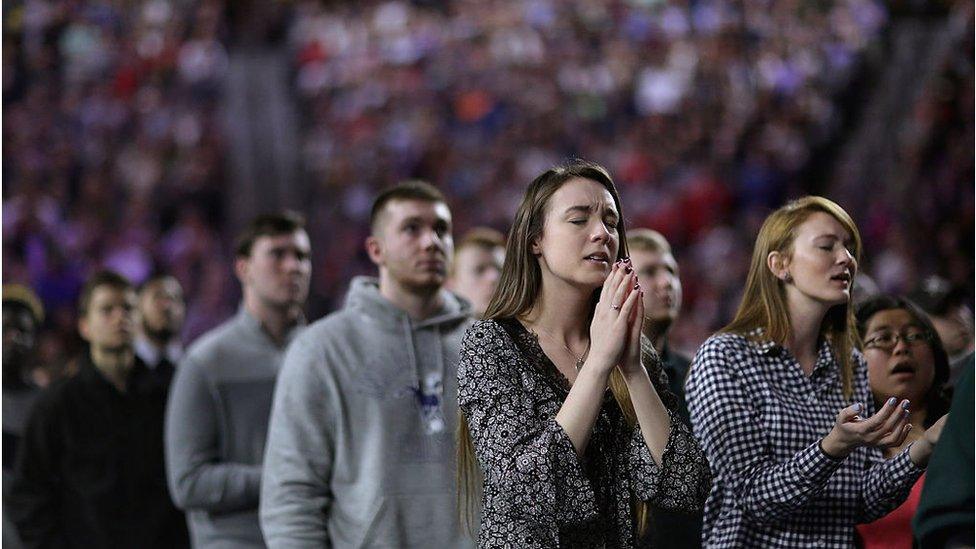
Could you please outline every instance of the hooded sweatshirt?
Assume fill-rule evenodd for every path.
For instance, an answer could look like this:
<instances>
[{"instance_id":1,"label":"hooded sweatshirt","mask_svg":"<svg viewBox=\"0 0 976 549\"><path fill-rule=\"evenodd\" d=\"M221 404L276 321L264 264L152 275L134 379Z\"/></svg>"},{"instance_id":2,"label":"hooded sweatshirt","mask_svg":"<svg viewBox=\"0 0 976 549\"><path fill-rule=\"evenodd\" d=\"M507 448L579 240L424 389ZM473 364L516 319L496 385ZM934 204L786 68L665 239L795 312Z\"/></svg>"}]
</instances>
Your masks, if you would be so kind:
<instances>
[{"instance_id":1,"label":"hooded sweatshirt","mask_svg":"<svg viewBox=\"0 0 976 549\"><path fill-rule=\"evenodd\" d=\"M457 421L457 366L461 337L470 324L468 303L442 290L443 308L430 318L417 322L380 295L376 278L355 277L343 309L311 325L288 349L276 387L263 470L260 510L261 526L269 547L472 547L474 542L461 531L458 523L454 433Z\"/></svg>"}]
</instances>

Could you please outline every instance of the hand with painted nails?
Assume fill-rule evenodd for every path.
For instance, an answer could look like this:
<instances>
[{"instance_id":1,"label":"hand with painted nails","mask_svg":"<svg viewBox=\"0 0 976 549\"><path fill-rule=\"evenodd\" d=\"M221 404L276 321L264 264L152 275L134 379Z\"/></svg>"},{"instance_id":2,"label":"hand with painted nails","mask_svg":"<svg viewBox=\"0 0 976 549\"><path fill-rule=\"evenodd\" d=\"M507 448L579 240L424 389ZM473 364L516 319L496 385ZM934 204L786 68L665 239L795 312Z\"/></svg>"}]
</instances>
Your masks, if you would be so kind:
<instances>
[{"instance_id":1,"label":"hand with painted nails","mask_svg":"<svg viewBox=\"0 0 976 549\"><path fill-rule=\"evenodd\" d=\"M929 460L936 444L937 444L949 414L944 415L925 431L923 435L910 446L909 451L910 458L917 466L922 467L927 466Z\"/></svg>"},{"instance_id":2,"label":"hand with painted nails","mask_svg":"<svg viewBox=\"0 0 976 549\"><path fill-rule=\"evenodd\" d=\"M835 425L828 435L821 440L821 447L829 456L840 459L847 456L857 448L863 446L883 448L897 447L901 445L911 430L911 426L908 422L910 407L910 403L907 399L899 402L897 398L891 396L872 417L866 419L862 418L863 406L859 403L843 409L839 412Z\"/></svg>"},{"instance_id":3,"label":"hand with painted nails","mask_svg":"<svg viewBox=\"0 0 976 549\"><path fill-rule=\"evenodd\" d=\"M590 327L591 348L590 356L596 359L595 363L608 370L619 364L629 369L632 365L624 365L633 361L636 347L636 365L640 366L639 343L643 306L637 276L630 264L629 260L621 260L614 264L602 288L599 300Z\"/></svg>"}]
</instances>

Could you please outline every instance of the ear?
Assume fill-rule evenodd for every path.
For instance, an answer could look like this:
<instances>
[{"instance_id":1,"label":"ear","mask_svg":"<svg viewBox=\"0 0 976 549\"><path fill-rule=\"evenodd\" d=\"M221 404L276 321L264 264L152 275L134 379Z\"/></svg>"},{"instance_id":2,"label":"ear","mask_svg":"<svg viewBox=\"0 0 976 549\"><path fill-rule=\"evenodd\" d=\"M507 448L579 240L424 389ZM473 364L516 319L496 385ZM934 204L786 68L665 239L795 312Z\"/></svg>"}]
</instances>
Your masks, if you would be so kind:
<instances>
[{"instance_id":1,"label":"ear","mask_svg":"<svg viewBox=\"0 0 976 549\"><path fill-rule=\"evenodd\" d=\"M240 282L242 286L246 283L249 266L249 258L240 256L235 259L234 267L236 276Z\"/></svg>"},{"instance_id":2,"label":"ear","mask_svg":"<svg viewBox=\"0 0 976 549\"><path fill-rule=\"evenodd\" d=\"M533 240L530 244L530 250L529 250L532 255L539 256L541 255L541 250L540 241L542 237L540 236Z\"/></svg>"},{"instance_id":3,"label":"ear","mask_svg":"<svg viewBox=\"0 0 976 549\"><path fill-rule=\"evenodd\" d=\"M772 251L767 256L767 266L773 276L785 282L790 276L788 271L789 259L786 255L778 251Z\"/></svg>"},{"instance_id":4,"label":"ear","mask_svg":"<svg viewBox=\"0 0 976 549\"><path fill-rule=\"evenodd\" d=\"M380 239L375 236L369 236L365 241L365 249L370 259L375 265L380 266L383 264L383 254L382 245Z\"/></svg>"},{"instance_id":5,"label":"ear","mask_svg":"<svg viewBox=\"0 0 976 549\"><path fill-rule=\"evenodd\" d=\"M77 323L77 327L82 339L86 341L90 341L90 333L89 333L87 320L84 315L78 319Z\"/></svg>"}]
</instances>

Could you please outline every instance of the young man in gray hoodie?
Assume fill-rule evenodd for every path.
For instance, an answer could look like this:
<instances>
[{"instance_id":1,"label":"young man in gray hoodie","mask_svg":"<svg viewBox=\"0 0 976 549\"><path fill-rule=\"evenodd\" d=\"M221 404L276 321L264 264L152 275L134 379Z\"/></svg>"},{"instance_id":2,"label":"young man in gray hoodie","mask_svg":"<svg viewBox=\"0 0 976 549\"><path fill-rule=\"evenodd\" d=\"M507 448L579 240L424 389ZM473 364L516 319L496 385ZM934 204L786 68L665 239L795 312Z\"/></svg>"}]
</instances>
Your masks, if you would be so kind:
<instances>
[{"instance_id":1,"label":"young man in gray hoodie","mask_svg":"<svg viewBox=\"0 0 976 549\"><path fill-rule=\"evenodd\" d=\"M275 380L287 346L304 324L303 307L308 294L311 267L309 239L301 216L291 213L260 215L239 236L236 248L235 272L242 285L243 301L237 315L197 340L182 359L171 386L167 408L165 436L166 464L170 493L175 504L186 511L194 548L264 548L258 517L261 470Z\"/></svg>"},{"instance_id":2,"label":"young man in gray hoodie","mask_svg":"<svg viewBox=\"0 0 976 549\"><path fill-rule=\"evenodd\" d=\"M311 325L289 348L277 383L263 473L260 513L262 529L270 547L425 547L449 548L474 546L459 526L455 485L456 371L461 338L469 323L469 304L443 289L453 248L451 214L441 193L427 183L408 181L381 193L374 203L366 249L379 270L379 279L355 277L343 309Z\"/></svg>"}]
</instances>

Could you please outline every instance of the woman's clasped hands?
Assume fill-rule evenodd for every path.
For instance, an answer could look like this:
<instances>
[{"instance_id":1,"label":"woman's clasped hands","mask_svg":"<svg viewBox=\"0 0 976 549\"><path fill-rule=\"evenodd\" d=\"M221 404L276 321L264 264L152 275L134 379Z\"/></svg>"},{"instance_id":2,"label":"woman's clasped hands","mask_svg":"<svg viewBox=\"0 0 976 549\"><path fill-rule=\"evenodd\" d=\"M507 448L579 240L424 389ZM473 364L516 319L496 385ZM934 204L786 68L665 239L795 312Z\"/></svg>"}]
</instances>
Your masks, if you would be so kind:
<instances>
[{"instance_id":1,"label":"woman's clasped hands","mask_svg":"<svg viewBox=\"0 0 976 549\"><path fill-rule=\"evenodd\" d=\"M642 372L640 339L644 315L643 294L637 275L632 266L629 257L614 263L608 276L603 285L590 327L591 357L596 358L595 365L609 372L615 366L619 366L624 376Z\"/></svg>"}]
</instances>

